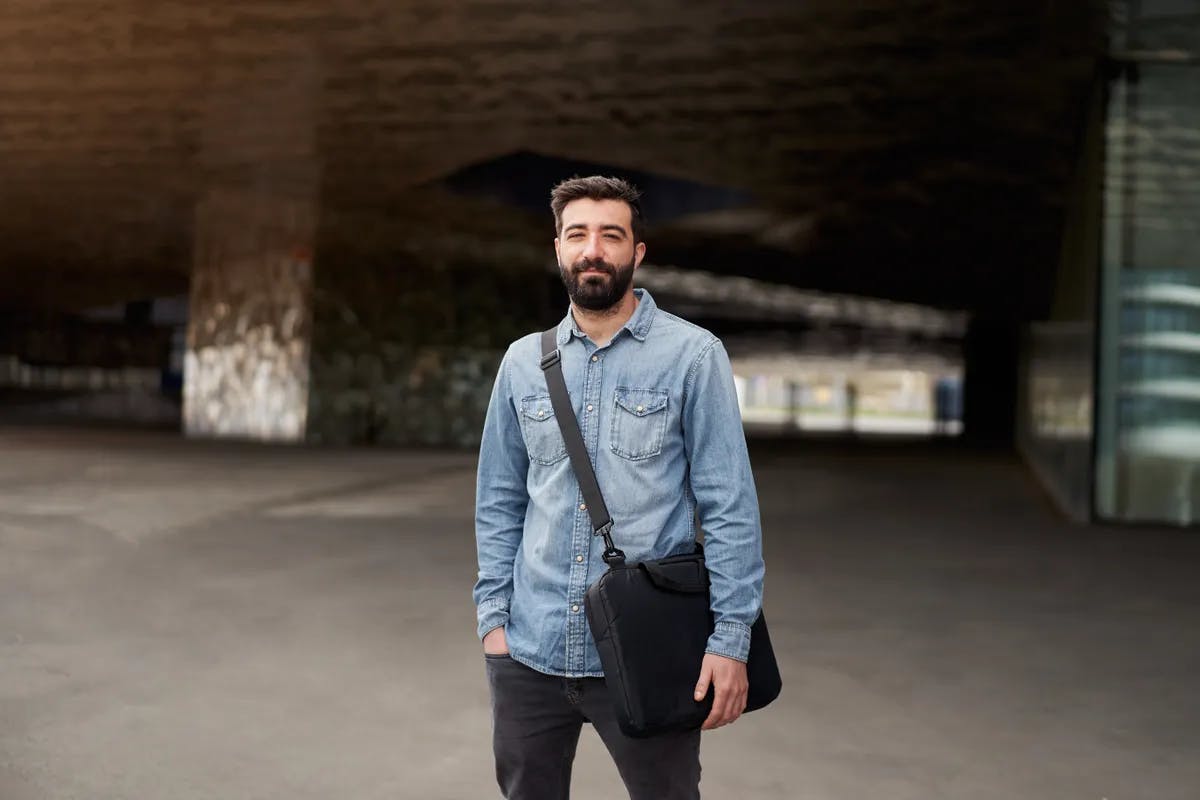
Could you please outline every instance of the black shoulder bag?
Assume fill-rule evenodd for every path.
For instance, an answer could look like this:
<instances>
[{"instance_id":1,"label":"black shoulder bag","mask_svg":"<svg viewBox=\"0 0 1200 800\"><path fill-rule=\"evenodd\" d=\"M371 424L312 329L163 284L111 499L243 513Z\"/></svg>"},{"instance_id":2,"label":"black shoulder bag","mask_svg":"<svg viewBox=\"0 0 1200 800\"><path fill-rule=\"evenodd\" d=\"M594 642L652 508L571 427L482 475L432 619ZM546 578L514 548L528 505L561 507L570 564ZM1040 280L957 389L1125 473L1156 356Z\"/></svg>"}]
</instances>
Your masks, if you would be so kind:
<instances>
[{"instance_id":1,"label":"black shoulder bag","mask_svg":"<svg viewBox=\"0 0 1200 800\"><path fill-rule=\"evenodd\" d=\"M710 713L713 701L712 688L704 701L694 701L694 689L714 623L710 605L709 580L701 544L696 543L694 552L662 559L627 563L623 552L615 547L611 535L613 526L585 446L562 373L555 328L542 333L542 366L555 414L596 535L602 536L606 547L602 557L609 568L585 593L585 607L588 623L595 640L620 728L629 736L642 738L665 732L698 729ZM758 710L773 701L781 691L781 679L762 612L751 628L751 647L747 664L749 691L746 711Z\"/></svg>"}]
</instances>

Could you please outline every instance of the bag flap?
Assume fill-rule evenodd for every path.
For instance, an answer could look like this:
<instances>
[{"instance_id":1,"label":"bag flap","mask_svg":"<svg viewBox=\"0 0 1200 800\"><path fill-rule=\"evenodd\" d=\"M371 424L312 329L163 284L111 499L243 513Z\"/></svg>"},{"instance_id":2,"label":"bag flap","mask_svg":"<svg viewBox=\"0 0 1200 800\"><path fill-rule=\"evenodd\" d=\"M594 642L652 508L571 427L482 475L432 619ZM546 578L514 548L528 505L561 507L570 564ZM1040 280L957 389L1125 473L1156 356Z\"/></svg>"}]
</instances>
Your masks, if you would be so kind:
<instances>
[{"instance_id":1,"label":"bag flap","mask_svg":"<svg viewBox=\"0 0 1200 800\"><path fill-rule=\"evenodd\" d=\"M657 588L668 591L687 593L707 593L709 589L709 577L702 558L690 558L640 562L639 567L644 570L650 580Z\"/></svg>"}]
</instances>

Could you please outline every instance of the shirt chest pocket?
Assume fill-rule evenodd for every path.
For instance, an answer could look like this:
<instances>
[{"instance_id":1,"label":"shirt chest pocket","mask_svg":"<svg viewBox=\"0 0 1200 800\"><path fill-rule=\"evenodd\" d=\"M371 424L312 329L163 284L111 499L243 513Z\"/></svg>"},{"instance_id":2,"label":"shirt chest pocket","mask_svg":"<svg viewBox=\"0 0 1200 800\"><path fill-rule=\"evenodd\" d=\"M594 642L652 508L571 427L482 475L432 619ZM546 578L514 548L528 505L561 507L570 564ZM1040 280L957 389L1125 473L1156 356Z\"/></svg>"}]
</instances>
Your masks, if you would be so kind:
<instances>
[{"instance_id":1,"label":"shirt chest pocket","mask_svg":"<svg viewBox=\"0 0 1200 800\"><path fill-rule=\"evenodd\" d=\"M611 449L617 455L630 460L639 460L653 457L661 454L668 420L668 394L667 390L618 387L616 391L611 430Z\"/></svg>"},{"instance_id":2,"label":"shirt chest pocket","mask_svg":"<svg viewBox=\"0 0 1200 800\"><path fill-rule=\"evenodd\" d=\"M520 422L529 457L532 462L547 465L555 463L567 455L566 446L557 422L549 395L535 395L521 399Z\"/></svg>"}]
</instances>

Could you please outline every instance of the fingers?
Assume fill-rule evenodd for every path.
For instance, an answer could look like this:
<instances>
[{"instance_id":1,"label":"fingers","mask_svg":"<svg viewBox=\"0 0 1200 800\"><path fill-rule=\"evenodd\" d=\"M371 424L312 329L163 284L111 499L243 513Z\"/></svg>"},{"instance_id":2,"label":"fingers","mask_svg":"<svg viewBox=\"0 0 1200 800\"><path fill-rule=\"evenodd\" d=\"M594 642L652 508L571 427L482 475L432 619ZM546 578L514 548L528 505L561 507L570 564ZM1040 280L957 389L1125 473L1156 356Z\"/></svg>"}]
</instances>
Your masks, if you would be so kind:
<instances>
[{"instance_id":1,"label":"fingers","mask_svg":"<svg viewBox=\"0 0 1200 800\"><path fill-rule=\"evenodd\" d=\"M734 722L745 711L748 695L748 681L738 680L736 674L724 674L716 670L709 670L714 687L714 698L712 710L701 727L702 730L711 730Z\"/></svg>"},{"instance_id":2,"label":"fingers","mask_svg":"<svg viewBox=\"0 0 1200 800\"><path fill-rule=\"evenodd\" d=\"M702 665L701 675L695 690L694 699L698 702L702 701L707 695L710 685L714 684L715 676L713 666L707 658ZM715 694L712 708L709 715L701 726L701 730L708 730L719 724L718 720L722 717L723 697L723 687L721 683L716 683L714 687Z\"/></svg>"},{"instance_id":3,"label":"fingers","mask_svg":"<svg viewBox=\"0 0 1200 800\"><path fill-rule=\"evenodd\" d=\"M747 695L745 691L738 691L727 687L723 688L718 681L715 692L713 708L709 716L702 726L702 730L710 730L730 724L740 717L746 706L746 699Z\"/></svg>"},{"instance_id":4,"label":"fingers","mask_svg":"<svg viewBox=\"0 0 1200 800\"><path fill-rule=\"evenodd\" d=\"M701 730L709 730L719 727L727 722L731 697L729 682L714 666L707 658L702 669L702 681L705 685L705 691L709 682L713 683L714 695L713 704L709 715L701 726ZM704 695L700 695L698 699L702 699Z\"/></svg>"},{"instance_id":5,"label":"fingers","mask_svg":"<svg viewBox=\"0 0 1200 800\"><path fill-rule=\"evenodd\" d=\"M729 696L730 692L723 684L717 683L715 687L714 698L712 709L709 715L701 727L702 730L712 730L726 723L726 719L728 712Z\"/></svg>"},{"instance_id":6,"label":"fingers","mask_svg":"<svg viewBox=\"0 0 1200 800\"><path fill-rule=\"evenodd\" d=\"M739 718L746 708L748 696L748 687L744 687L739 691L731 694L728 719L724 724L731 724Z\"/></svg>"},{"instance_id":7,"label":"fingers","mask_svg":"<svg viewBox=\"0 0 1200 800\"><path fill-rule=\"evenodd\" d=\"M712 665L705 661L702 665L700 677L695 688L694 698L697 702L702 701L707 694L710 685L712 681L713 674Z\"/></svg>"}]
</instances>

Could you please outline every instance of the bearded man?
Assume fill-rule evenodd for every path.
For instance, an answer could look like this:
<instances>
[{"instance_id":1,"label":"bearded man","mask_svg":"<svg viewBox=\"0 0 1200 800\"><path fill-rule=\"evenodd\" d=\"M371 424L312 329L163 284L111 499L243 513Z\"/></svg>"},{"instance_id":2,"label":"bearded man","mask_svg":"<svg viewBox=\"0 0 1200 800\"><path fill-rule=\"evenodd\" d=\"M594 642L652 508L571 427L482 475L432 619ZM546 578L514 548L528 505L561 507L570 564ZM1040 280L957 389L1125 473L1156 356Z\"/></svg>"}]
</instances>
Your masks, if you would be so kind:
<instances>
[{"instance_id":1,"label":"bearded man","mask_svg":"<svg viewBox=\"0 0 1200 800\"><path fill-rule=\"evenodd\" d=\"M563 181L550 194L556 229L554 247L571 306L557 328L557 343L572 404L621 546L631 562L693 552L699 527L703 529L714 625L702 662L696 664L696 699L714 691L712 711L702 731L733 723L746 707L750 631L761 607L763 572L759 510L728 356L717 336L658 308L648 291L633 288L633 278L646 253L639 191L621 179L594 176ZM699 797L701 730L636 739L622 734L606 691L600 660L584 614L584 591L607 570L554 413L541 365L540 335L534 332L510 345L499 367L484 426L477 477L476 520L478 579L473 590L493 709L493 745L498 783L508 800L567 800L572 766L582 724L590 723L606 745L633 800L692 800Z\"/></svg>"}]
</instances>

